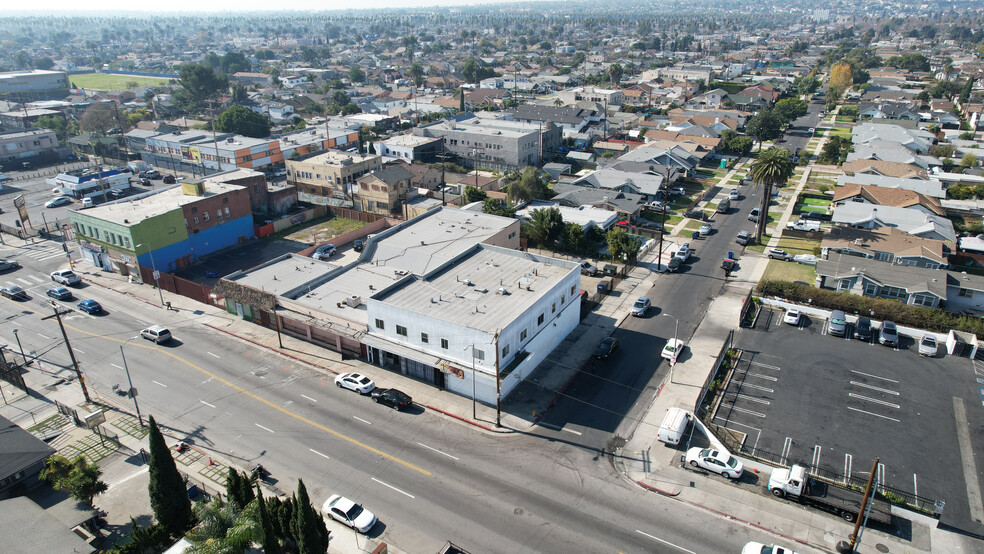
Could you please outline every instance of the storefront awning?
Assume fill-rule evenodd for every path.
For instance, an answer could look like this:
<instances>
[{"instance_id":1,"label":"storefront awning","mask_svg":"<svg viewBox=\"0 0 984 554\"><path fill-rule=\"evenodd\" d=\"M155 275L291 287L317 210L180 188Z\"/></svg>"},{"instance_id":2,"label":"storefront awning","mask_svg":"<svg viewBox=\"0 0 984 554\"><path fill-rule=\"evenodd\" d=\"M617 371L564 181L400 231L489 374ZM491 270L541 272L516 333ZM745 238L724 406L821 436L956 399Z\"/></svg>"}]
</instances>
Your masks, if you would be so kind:
<instances>
[{"instance_id":1,"label":"storefront awning","mask_svg":"<svg viewBox=\"0 0 984 554\"><path fill-rule=\"evenodd\" d=\"M407 358L432 367L438 367L441 361L441 358L420 351L414 348L373 335L367 334L361 337L361 342L368 346L377 348L404 358Z\"/></svg>"}]
</instances>

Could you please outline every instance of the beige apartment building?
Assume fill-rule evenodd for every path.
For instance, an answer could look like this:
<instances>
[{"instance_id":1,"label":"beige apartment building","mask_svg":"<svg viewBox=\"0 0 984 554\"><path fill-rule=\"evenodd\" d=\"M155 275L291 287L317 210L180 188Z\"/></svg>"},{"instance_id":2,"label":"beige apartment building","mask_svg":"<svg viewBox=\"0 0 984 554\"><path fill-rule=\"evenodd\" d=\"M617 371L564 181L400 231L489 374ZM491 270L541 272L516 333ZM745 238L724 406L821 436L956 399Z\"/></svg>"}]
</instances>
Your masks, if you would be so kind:
<instances>
[{"instance_id":1,"label":"beige apartment building","mask_svg":"<svg viewBox=\"0 0 984 554\"><path fill-rule=\"evenodd\" d=\"M403 213L403 207L407 200L413 174L401 164L399 165L393 164L364 175L357 180L356 205L360 207L362 211L386 215L395 215L406 218L406 214Z\"/></svg>"},{"instance_id":2,"label":"beige apartment building","mask_svg":"<svg viewBox=\"0 0 984 554\"><path fill-rule=\"evenodd\" d=\"M380 169L382 165L382 157L377 155L365 155L334 150L329 150L298 158L285 160L289 183L295 185L300 193L326 197L338 196L351 197L358 178L372 171Z\"/></svg>"}]
</instances>

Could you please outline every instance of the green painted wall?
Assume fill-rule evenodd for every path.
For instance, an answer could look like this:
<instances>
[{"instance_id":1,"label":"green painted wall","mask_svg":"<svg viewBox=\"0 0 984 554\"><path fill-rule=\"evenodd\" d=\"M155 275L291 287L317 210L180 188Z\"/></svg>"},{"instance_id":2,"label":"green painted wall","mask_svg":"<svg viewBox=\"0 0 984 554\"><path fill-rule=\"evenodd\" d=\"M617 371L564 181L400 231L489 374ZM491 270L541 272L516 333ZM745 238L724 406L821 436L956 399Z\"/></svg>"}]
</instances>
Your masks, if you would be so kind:
<instances>
[{"instance_id":1,"label":"green painted wall","mask_svg":"<svg viewBox=\"0 0 984 554\"><path fill-rule=\"evenodd\" d=\"M93 217L86 211L70 211L69 215L74 229L76 222L79 227L79 233L88 241L118 250L133 250L136 245L143 245L134 253L139 255L187 240L188 237L182 211L178 209L147 218L136 224L122 224ZM119 242L114 244L106 234L111 233L129 239L130 243L129 248ZM90 227L99 231L97 238L88 232Z\"/></svg>"}]
</instances>

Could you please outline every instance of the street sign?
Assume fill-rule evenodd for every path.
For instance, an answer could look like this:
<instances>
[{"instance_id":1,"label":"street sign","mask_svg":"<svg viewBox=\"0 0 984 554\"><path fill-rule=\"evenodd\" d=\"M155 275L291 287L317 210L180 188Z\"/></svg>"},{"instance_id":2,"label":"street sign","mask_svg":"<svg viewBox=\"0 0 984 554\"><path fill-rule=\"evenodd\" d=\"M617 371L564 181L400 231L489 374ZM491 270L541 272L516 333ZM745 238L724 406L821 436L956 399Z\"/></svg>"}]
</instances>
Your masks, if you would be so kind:
<instances>
[{"instance_id":1,"label":"street sign","mask_svg":"<svg viewBox=\"0 0 984 554\"><path fill-rule=\"evenodd\" d=\"M160 274L160 273L158 270L154 270L153 273L153 278L156 280L154 281L159 280Z\"/></svg>"},{"instance_id":2,"label":"street sign","mask_svg":"<svg viewBox=\"0 0 984 554\"><path fill-rule=\"evenodd\" d=\"M91 429L100 424L105 423L106 420L105 413L101 411L96 412L84 415L84 419L87 427Z\"/></svg>"}]
</instances>

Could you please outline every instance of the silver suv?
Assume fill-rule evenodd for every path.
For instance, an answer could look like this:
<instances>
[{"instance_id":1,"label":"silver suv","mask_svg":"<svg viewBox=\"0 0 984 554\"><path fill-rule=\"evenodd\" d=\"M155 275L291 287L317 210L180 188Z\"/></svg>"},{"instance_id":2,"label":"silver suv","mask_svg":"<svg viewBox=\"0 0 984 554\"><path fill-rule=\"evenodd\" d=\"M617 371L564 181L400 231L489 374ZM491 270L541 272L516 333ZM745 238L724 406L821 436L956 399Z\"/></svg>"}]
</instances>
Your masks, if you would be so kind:
<instances>
[{"instance_id":1,"label":"silver suv","mask_svg":"<svg viewBox=\"0 0 984 554\"><path fill-rule=\"evenodd\" d=\"M141 336L146 339L153 341L158 344L172 340L172 335L168 329L159 325L154 325L141 330Z\"/></svg>"}]
</instances>

